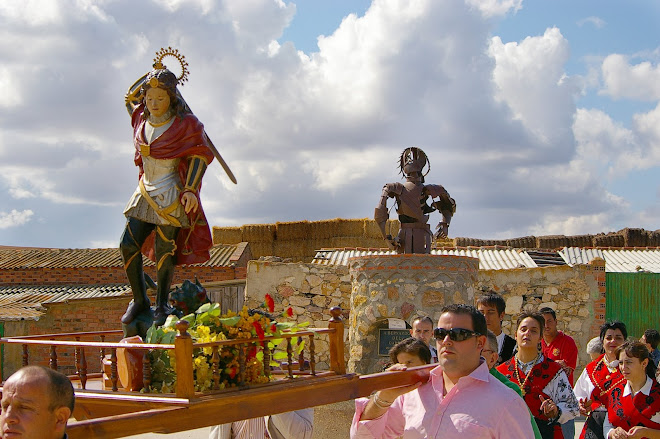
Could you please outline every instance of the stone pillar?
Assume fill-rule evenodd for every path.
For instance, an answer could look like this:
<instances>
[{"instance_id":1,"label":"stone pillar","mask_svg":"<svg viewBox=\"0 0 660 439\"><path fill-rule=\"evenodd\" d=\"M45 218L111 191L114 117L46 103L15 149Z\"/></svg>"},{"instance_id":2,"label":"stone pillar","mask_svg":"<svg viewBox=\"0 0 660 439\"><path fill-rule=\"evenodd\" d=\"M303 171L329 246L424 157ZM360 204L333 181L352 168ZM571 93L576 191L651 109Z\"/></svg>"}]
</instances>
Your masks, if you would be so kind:
<instances>
[{"instance_id":1,"label":"stone pillar","mask_svg":"<svg viewBox=\"0 0 660 439\"><path fill-rule=\"evenodd\" d=\"M378 342L379 328L387 327L387 318L399 318L409 322L418 316L430 316L436 323L443 305L454 303L462 303L473 304L478 276L479 259L461 256L414 254L399 254L395 255L373 255L349 259L349 271L351 275L352 284L349 338L350 357L347 371L362 374L378 372L389 359L378 356Z\"/></svg>"}]
</instances>

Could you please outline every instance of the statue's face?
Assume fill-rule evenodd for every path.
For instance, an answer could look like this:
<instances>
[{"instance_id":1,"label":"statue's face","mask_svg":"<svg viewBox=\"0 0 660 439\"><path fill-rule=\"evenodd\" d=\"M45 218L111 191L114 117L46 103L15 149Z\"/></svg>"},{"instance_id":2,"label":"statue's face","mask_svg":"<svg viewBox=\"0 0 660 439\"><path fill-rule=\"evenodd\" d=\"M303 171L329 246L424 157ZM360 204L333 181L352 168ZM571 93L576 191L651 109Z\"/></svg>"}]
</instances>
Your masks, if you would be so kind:
<instances>
[{"instance_id":1,"label":"statue's face","mask_svg":"<svg viewBox=\"0 0 660 439\"><path fill-rule=\"evenodd\" d=\"M159 117L163 115L168 111L170 104L170 98L166 90L159 88L149 88L146 93L145 100L146 106L152 116Z\"/></svg>"}]
</instances>

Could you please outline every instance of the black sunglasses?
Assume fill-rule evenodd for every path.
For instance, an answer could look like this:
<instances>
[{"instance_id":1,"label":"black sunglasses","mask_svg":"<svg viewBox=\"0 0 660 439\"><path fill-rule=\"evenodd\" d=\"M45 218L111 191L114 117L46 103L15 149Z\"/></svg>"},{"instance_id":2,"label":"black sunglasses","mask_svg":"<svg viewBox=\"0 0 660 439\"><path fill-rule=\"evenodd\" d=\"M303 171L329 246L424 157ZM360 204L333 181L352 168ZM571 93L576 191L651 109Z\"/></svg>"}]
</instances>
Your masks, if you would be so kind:
<instances>
[{"instance_id":1,"label":"black sunglasses","mask_svg":"<svg viewBox=\"0 0 660 439\"><path fill-rule=\"evenodd\" d=\"M462 328L455 328L449 329L439 328L435 328L433 334L435 339L440 340L444 340L448 334L450 339L451 340L457 342L463 341L468 339L472 337L481 335L480 333L470 330Z\"/></svg>"}]
</instances>

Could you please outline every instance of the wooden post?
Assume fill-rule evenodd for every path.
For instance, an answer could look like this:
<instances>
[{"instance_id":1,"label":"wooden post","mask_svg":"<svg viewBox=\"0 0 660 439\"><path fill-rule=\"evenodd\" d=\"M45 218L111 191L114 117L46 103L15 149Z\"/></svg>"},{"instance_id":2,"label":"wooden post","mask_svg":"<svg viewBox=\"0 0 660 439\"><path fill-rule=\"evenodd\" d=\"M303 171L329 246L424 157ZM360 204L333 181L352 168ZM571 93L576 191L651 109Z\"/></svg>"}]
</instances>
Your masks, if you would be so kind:
<instances>
[{"instance_id":1,"label":"wooden post","mask_svg":"<svg viewBox=\"0 0 660 439\"><path fill-rule=\"evenodd\" d=\"M212 346L212 379L213 383L212 390L220 390L220 374L219 359L220 361L219 346Z\"/></svg>"},{"instance_id":2,"label":"wooden post","mask_svg":"<svg viewBox=\"0 0 660 439\"><path fill-rule=\"evenodd\" d=\"M143 371L142 369L143 377L143 388L145 393L150 393L151 377L151 365L149 353L149 349L145 349L143 353Z\"/></svg>"},{"instance_id":3,"label":"wooden post","mask_svg":"<svg viewBox=\"0 0 660 439\"><path fill-rule=\"evenodd\" d=\"M271 373L271 368L270 364L271 360L271 354L270 349L268 345L268 341L267 341L263 343L263 364L264 374L270 381Z\"/></svg>"},{"instance_id":4,"label":"wooden post","mask_svg":"<svg viewBox=\"0 0 660 439\"><path fill-rule=\"evenodd\" d=\"M57 354L55 345L51 345L50 348L50 356L49 365L50 369L57 371L58 367L57 360Z\"/></svg>"},{"instance_id":5,"label":"wooden post","mask_svg":"<svg viewBox=\"0 0 660 439\"><path fill-rule=\"evenodd\" d=\"M315 345L314 336L313 334L309 336L309 343L310 361L310 365L311 375L316 375L315 368L316 361L315 356Z\"/></svg>"},{"instance_id":6,"label":"wooden post","mask_svg":"<svg viewBox=\"0 0 660 439\"><path fill-rule=\"evenodd\" d=\"M293 379L292 368L292 347L291 338L287 338L286 340L287 344L286 353L287 351L287 366L288 374L287 378Z\"/></svg>"},{"instance_id":7,"label":"wooden post","mask_svg":"<svg viewBox=\"0 0 660 439\"><path fill-rule=\"evenodd\" d=\"M28 346L27 344L23 344L22 347L23 352L22 359L22 365L23 367L28 365L29 363L29 357Z\"/></svg>"},{"instance_id":8,"label":"wooden post","mask_svg":"<svg viewBox=\"0 0 660 439\"><path fill-rule=\"evenodd\" d=\"M191 336L186 332L190 324L184 320L179 320L176 324L176 328L178 333L175 339L175 354L177 382L176 387L176 396L182 398L192 398L194 394L193 363L193 344Z\"/></svg>"},{"instance_id":9,"label":"wooden post","mask_svg":"<svg viewBox=\"0 0 660 439\"><path fill-rule=\"evenodd\" d=\"M100 358L100 364L101 370L103 373L104 368L105 350L106 349L102 347L99 352ZM100 335L100 340L102 343L105 342L105 337L104 335Z\"/></svg>"},{"instance_id":10,"label":"wooden post","mask_svg":"<svg viewBox=\"0 0 660 439\"><path fill-rule=\"evenodd\" d=\"M86 389L87 377L87 362L84 348L80 346L80 368L78 373L80 380L83 391L84 390Z\"/></svg>"},{"instance_id":11,"label":"wooden post","mask_svg":"<svg viewBox=\"0 0 660 439\"><path fill-rule=\"evenodd\" d=\"M110 378L112 385L112 391L117 393L118 389L118 382L117 357L117 348L112 347L110 356L111 368L110 366L111 372Z\"/></svg>"},{"instance_id":12,"label":"wooden post","mask_svg":"<svg viewBox=\"0 0 660 439\"><path fill-rule=\"evenodd\" d=\"M336 373L343 376L346 372L344 357L344 324L341 315L342 311L340 307L333 307L329 310L332 316L328 323L328 327L335 330L333 333L329 333L330 366L331 369Z\"/></svg>"}]
</instances>

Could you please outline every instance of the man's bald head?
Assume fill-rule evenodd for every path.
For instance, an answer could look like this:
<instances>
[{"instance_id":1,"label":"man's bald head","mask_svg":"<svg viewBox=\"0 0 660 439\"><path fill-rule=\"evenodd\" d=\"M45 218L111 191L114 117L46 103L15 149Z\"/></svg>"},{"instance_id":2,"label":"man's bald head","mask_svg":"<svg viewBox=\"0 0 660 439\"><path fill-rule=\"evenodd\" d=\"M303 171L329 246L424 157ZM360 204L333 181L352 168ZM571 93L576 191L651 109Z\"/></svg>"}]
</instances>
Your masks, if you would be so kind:
<instances>
[{"instance_id":1,"label":"man's bald head","mask_svg":"<svg viewBox=\"0 0 660 439\"><path fill-rule=\"evenodd\" d=\"M8 382L13 379L19 380L20 379L38 382L44 380L45 387L50 395L49 409L53 410L59 407L68 407L73 412L75 401L73 386L68 378L64 375L51 369L39 366L27 366L20 369L11 376L7 381Z\"/></svg>"}]
</instances>

